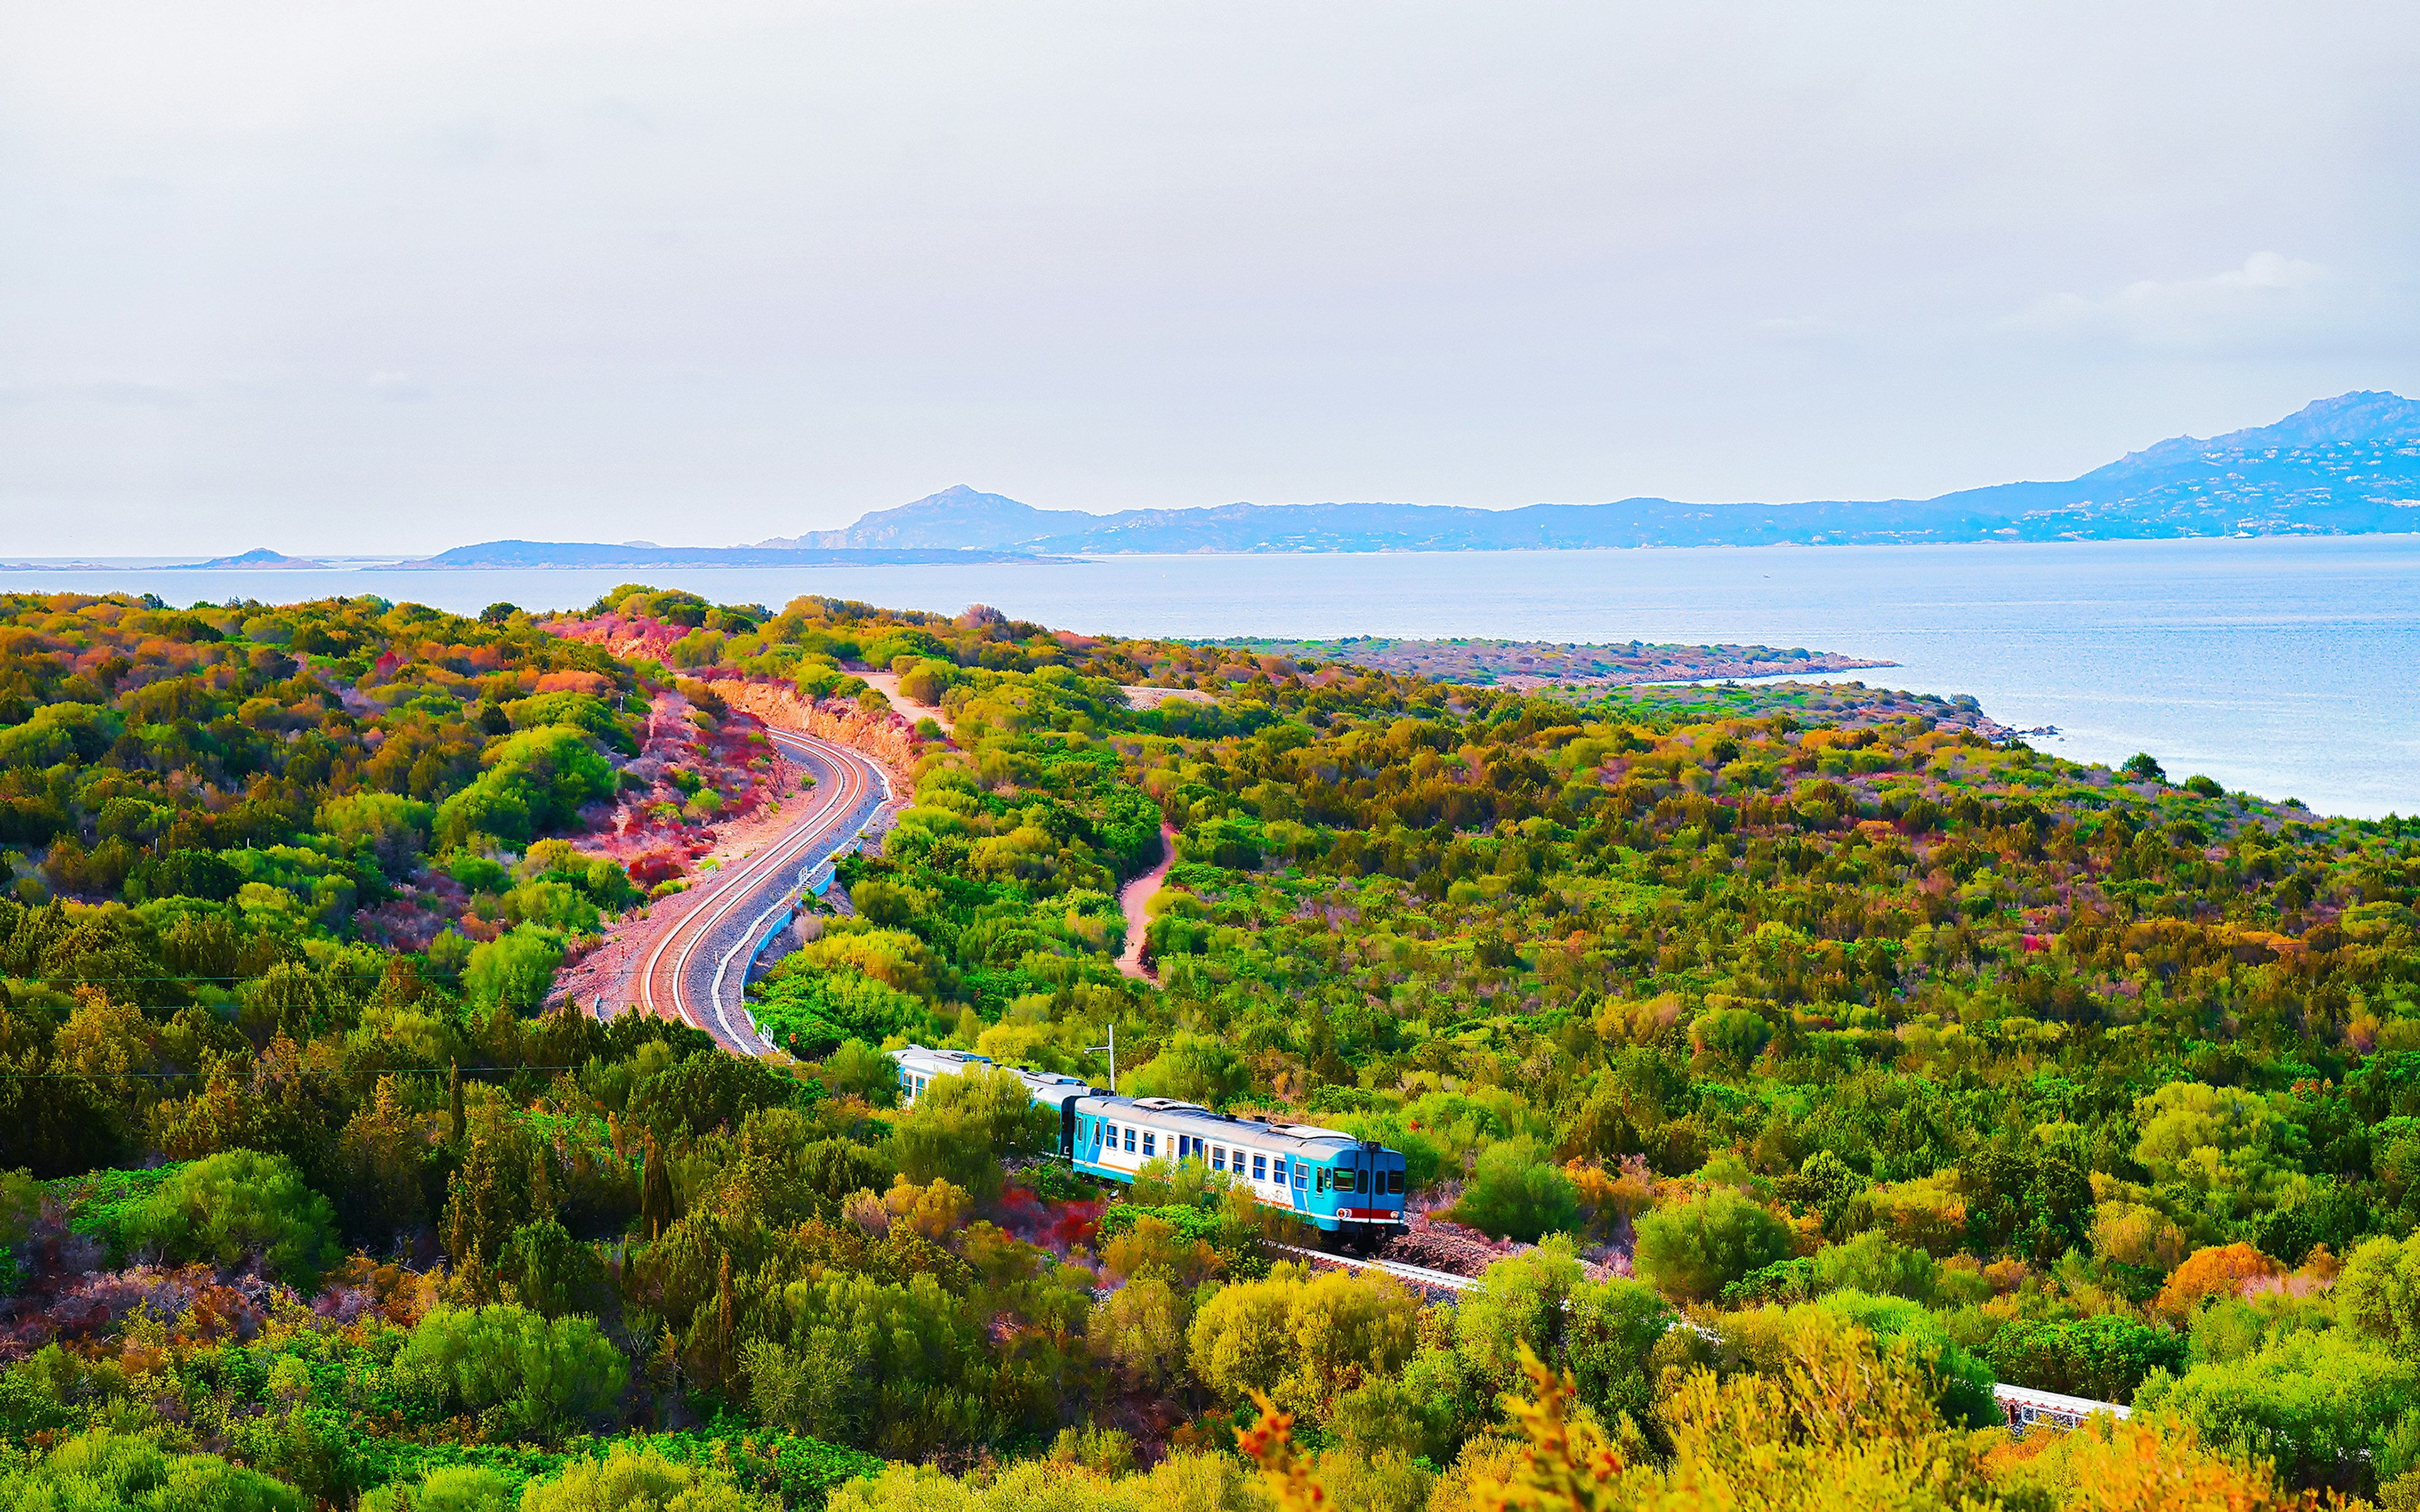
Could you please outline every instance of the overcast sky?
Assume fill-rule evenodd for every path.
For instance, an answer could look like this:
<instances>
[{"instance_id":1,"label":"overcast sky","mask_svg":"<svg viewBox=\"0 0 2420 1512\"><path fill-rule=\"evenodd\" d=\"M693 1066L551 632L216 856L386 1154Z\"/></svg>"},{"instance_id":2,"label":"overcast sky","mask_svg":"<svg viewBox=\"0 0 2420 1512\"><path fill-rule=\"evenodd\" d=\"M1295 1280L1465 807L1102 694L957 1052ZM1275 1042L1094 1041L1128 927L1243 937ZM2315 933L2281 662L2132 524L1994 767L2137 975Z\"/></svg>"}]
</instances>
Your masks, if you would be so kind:
<instances>
[{"instance_id":1,"label":"overcast sky","mask_svg":"<svg viewBox=\"0 0 2420 1512\"><path fill-rule=\"evenodd\" d=\"M2420 389L2420 8L2408 4L1645 5L743 3L178 4L12 5L0 23L0 554L431 549L497 536L726 544L831 526L960 481L1053 508L1376 499L1497 506L1653 494L1708 500L1916 496L2019 477L2067 477L2166 436L2257 424L2348 388Z\"/></svg>"}]
</instances>

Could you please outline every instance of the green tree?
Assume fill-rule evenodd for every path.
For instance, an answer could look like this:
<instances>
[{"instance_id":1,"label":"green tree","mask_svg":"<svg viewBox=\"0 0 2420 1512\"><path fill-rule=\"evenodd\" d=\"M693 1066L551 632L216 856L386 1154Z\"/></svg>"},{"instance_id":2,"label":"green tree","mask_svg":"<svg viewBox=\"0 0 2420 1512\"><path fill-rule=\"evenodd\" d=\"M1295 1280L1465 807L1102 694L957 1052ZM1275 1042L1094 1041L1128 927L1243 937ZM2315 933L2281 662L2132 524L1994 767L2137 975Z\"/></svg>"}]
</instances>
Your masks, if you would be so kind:
<instances>
[{"instance_id":1,"label":"green tree","mask_svg":"<svg viewBox=\"0 0 2420 1512\"><path fill-rule=\"evenodd\" d=\"M817 1072L834 1094L858 1096L877 1108L895 1105L899 1097L898 1065L876 1047L855 1038L845 1040L822 1061Z\"/></svg>"},{"instance_id":2,"label":"green tree","mask_svg":"<svg viewBox=\"0 0 2420 1512\"><path fill-rule=\"evenodd\" d=\"M1122 1088L1128 1095L1169 1097L1217 1108L1242 1092L1249 1082L1249 1072L1233 1045L1212 1037L1181 1032L1173 1036L1158 1055L1122 1078Z\"/></svg>"},{"instance_id":3,"label":"green tree","mask_svg":"<svg viewBox=\"0 0 2420 1512\"><path fill-rule=\"evenodd\" d=\"M667 1147L713 1128L737 1129L757 1109L790 1106L804 1093L820 1093L819 1086L797 1082L758 1059L730 1055L718 1049L697 1051L641 1082L631 1094L629 1116Z\"/></svg>"},{"instance_id":4,"label":"green tree","mask_svg":"<svg viewBox=\"0 0 2420 1512\"><path fill-rule=\"evenodd\" d=\"M1908 1298L1877 1296L1846 1289L1830 1293L1802 1310L1845 1319L1871 1335L1876 1343L1918 1365L1934 1386L1938 1405L1946 1417L1972 1427L1991 1427L2002 1421L1993 1390L1994 1379L1988 1365L1953 1341L1938 1317Z\"/></svg>"},{"instance_id":5,"label":"green tree","mask_svg":"<svg viewBox=\"0 0 2420 1512\"><path fill-rule=\"evenodd\" d=\"M2142 1381L2154 1370L2180 1373L2187 1364L2187 1338L2176 1332L2118 1314L2102 1314L2077 1319L2046 1319L2012 1322L1993 1335L1983 1352L1996 1378L2013 1384L2121 1404L2130 1403Z\"/></svg>"},{"instance_id":6,"label":"green tree","mask_svg":"<svg viewBox=\"0 0 2420 1512\"><path fill-rule=\"evenodd\" d=\"M522 1304L551 1319L576 1313L593 1314L604 1308L610 1297L604 1267L593 1247L576 1240L551 1215L514 1229L496 1263L498 1273L512 1284Z\"/></svg>"},{"instance_id":7,"label":"green tree","mask_svg":"<svg viewBox=\"0 0 2420 1512\"><path fill-rule=\"evenodd\" d=\"M2371 1239L2351 1253L2336 1281L2334 1297L2345 1325L2380 1345L2403 1351L2408 1357L2420 1356L2420 1232L2397 1241L2382 1237Z\"/></svg>"},{"instance_id":8,"label":"green tree","mask_svg":"<svg viewBox=\"0 0 2420 1512\"><path fill-rule=\"evenodd\" d=\"M2169 1083L2137 1102L2135 1117L2142 1131L2133 1154L2162 1186L2177 1193L2183 1203L2220 1224L2273 1205L2291 1189L2300 1174L2296 1149L2302 1136L2257 1092L2199 1083Z\"/></svg>"},{"instance_id":9,"label":"green tree","mask_svg":"<svg viewBox=\"0 0 2420 1512\"><path fill-rule=\"evenodd\" d=\"M472 1001L483 1007L505 1006L520 1013L532 1013L544 1004L563 958L562 935L540 924L523 922L495 939L473 946L462 981Z\"/></svg>"},{"instance_id":10,"label":"green tree","mask_svg":"<svg viewBox=\"0 0 2420 1512\"><path fill-rule=\"evenodd\" d=\"M2349 1330L2290 1330L2239 1359L2200 1363L2179 1378L2157 1372L2142 1381L2133 1408L2190 1426L2205 1443L2240 1445L2277 1461L2280 1470L2305 1481L2324 1480L2362 1489L2412 1470L2420 1437L2404 1427L2420 1409L2420 1358L2379 1346Z\"/></svg>"},{"instance_id":11,"label":"green tree","mask_svg":"<svg viewBox=\"0 0 2420 1512\"><path fill-rule=\"evenodd\" d=\"M1043 1153L1054 1147L1059 1130L1056 1113L1036 1104L1022 1082L1006 1070L973 1065L959 1075L935 1077L914 1104L894 1119L888 1152L900 1172L918 1185L944 1178L985 1202L997 1196L1002 1186L1001 1160Z\"/></svg>"}]
</instances>

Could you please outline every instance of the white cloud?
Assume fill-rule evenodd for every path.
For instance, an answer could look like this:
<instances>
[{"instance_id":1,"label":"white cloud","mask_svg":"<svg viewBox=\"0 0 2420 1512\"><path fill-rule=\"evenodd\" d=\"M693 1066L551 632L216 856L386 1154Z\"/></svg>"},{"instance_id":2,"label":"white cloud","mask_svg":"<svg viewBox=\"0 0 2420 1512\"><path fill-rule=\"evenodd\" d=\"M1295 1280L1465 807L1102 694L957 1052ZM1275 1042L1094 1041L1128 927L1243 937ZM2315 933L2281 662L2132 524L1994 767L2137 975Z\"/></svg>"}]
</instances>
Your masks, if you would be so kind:
<instances>
[{"instance_id":1,"label":"white cloud","mask_svg":"<svg viewBox=\"0 0 2420 1512\"><path fill-rule=\"evenodd\" d=\"M2098 299L2070 292L2047 296L2000 322L2002 329L2037 337L2112 343L2173 353L2289 346L2336 334L2344 312L2343 285L2318 263L2266 251L2252 255L2242 266L2204 277L2138 281Z\"/></svg>"}]
</instances>

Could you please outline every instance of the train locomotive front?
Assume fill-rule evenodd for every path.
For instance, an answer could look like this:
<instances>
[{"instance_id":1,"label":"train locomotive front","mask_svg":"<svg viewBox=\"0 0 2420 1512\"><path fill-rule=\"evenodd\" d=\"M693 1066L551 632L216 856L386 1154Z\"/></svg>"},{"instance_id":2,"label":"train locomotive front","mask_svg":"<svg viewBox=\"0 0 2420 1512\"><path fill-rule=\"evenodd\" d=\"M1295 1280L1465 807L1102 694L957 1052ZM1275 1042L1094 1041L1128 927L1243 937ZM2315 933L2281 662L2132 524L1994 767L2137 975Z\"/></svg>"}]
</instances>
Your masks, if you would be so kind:
<instances>
[{"instance_id":1,"label":"train locomotive front","mask_svg":"<svg viewBox=\"0 0 2420 1512\"><path fill-rule=\"evenodd\" d=\"M1197 1104L1161 1098L1128 1098L1097 1091L1077 1078L1003 1067L1024 1083L1036 1103L1053 1109L1060 1120L1058 1156L1083 1174L1130 1184L1146 1163L1160 1159L1172 1165L1197 1158L1265 1206L1289 1212L1307 1225L1356 1248L1373 1248L1404 1229L1404 1160L1399 1151L1335 1130L1221 1115ZM890 1053L898 1066L903 1102L911 1105L936 1076L959 1074L970 1066L994 1064L983 1056L911 1045Z\"/></svg>"}]
</instances>

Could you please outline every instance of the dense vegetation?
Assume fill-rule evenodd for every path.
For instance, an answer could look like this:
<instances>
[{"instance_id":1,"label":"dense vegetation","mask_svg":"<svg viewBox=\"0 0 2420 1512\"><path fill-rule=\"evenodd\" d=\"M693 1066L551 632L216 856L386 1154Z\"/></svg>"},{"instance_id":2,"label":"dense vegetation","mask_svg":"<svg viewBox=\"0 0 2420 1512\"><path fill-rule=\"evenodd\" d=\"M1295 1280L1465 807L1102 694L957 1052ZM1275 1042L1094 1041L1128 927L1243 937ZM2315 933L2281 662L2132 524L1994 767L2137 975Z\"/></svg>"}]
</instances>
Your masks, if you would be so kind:
<instances>
[{"instance_id":1,"label":"dense vegetation","mask_svg":"<svg viewBox=\"0 0 2420 1512\"><path fill-rule=\"evenodd\" d=\"M368 600L179 609L120 599L0 597L0 993L1 1433L15 1503L68 1506L734 1507L1295 1504L1313 1482L1345 1506L1827 1504L2266 1504L2323 1486L2407 1504L2420 1489L2420 863L2403 825L2323 821L2157 769L2086 770L1919 717L1830 721L1716 690L1579 704L1220 649L1062 636L981 609L950 620L804 598L778 613L632 586L554 620L499 606L474 621ZM912 743L915 802L756 999L794 1063L740 1062L675 1025L548 1011L549 981L647 892L682 886L721 822L782 800L779 767L714 686L752 680L855 710L880 671L946 716ZM1405 1150L1419 1209L1495 1240L1483 1288L1448 1307L1371 1280L1266 1263L1254 1217L1195 1166L1115 1199L1035 1159L1049 1138L1009 1080L970 1076L898 1110L880 1045L912 1039L1092 1075L1114 1023L1122 1088L1325 1122ZM2016 1443L1995 1427L1994 1378L2135 1406L2137 1428ZM1119 973L1119 884L1158 862L1163 824L1177 836L1139 981ZM1213 695L1132 709L1116 687L1148 680Z\"/></svg>"}]
</instances>

